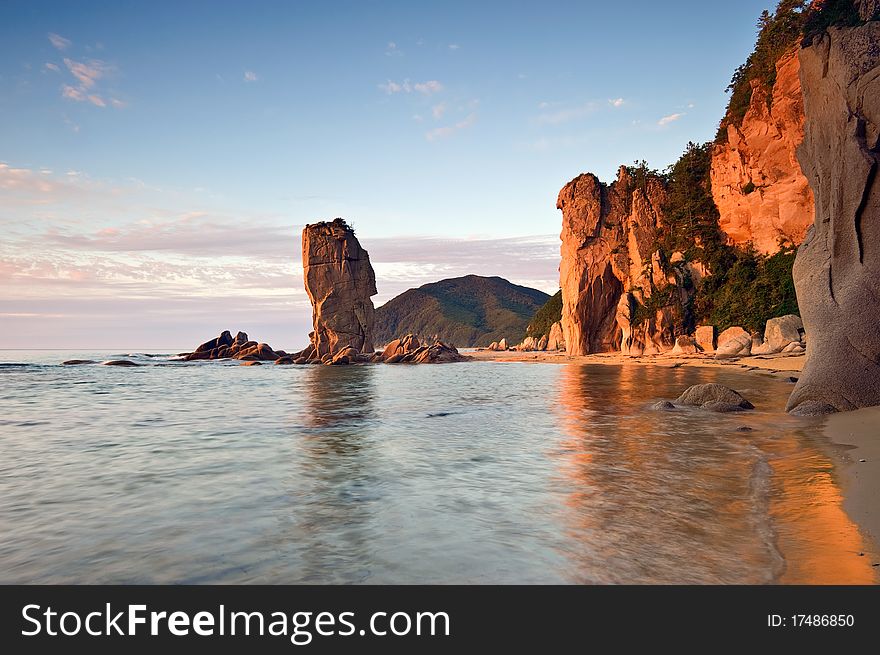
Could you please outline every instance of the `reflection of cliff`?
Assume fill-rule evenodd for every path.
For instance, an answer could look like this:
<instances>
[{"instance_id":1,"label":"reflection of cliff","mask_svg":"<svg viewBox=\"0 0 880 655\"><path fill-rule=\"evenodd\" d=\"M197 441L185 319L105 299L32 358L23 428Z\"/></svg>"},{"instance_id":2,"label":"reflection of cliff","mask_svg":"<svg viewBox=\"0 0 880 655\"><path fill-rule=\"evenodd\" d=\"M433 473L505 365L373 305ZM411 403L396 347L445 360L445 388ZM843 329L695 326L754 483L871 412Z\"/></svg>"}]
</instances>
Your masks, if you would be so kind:
<instances>
[{"instance_id":1,"label":"reflection of cliff","mask_svg":"<svg viewBox=\"0 0 880 655\"><path fill-rule=\"evenodd\" d=\"M726 380L725 374L701 371L633 366L569 365L561 372L559 392L560 423L565 435L559 454L560 486L567 493L565 522L571 536L582 548L568 554L578 572L577 581L605 583L671 582L762 583L771 581L861 583L875 581L869 560L854 555L865 548L855 525L841 509L839 491L829 475L831 462L805 438L759 412L748 419L757 428L746 441L736 436L742 417L707 417L695 412L663 414L646 410L651 400L668 396L670 389L684 388L698 381ZM776 551L775 542L783 554L789 553L810 565L785 568Z\"/></svg>"}]
</instances>

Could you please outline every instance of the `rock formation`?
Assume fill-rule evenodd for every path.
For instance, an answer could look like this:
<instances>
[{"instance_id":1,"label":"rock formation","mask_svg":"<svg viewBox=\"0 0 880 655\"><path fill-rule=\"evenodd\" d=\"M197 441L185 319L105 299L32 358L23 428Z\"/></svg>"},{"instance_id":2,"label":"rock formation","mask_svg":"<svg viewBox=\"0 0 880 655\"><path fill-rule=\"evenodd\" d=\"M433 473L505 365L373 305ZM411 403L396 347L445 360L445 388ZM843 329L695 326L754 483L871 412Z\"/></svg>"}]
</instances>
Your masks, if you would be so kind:
<instances>
[{"instance_id":1,"label":"rock formation","mask_svg":"<svg viewBox=\"0 0 880 655\"><path fill-rule=\"evenodd\" d=\"M273 361L285 355L284 351L275 351L266 344L250 340L245 332L238 332L234 339L229 331L224 331L216 338L202 344L193 351L184 356L184 361L226 359L235 359L247 361Z\"/></svg>"},{"instance_id":2,"label":"rock formation","mask_svg":"<svg viewBox=\"0 0 880 655\"><path fill-rule=\"evenodd\" d=\"M430 342L421 342L417 336L411 333L390 342L382 353L378 353L374 361L380 361L391 364L398 363L444 363L466 361L472 358L460 354L454 347L437 340Z\"/></svg>"},{"instance_id":3,"label":"rock formation","mask_svg":"<svg viewBox=\"0 0 880 655\"><path fill-rule=\"evenodd\" d=\"M548 338L546 350L555 351L565 351L566 349L565 341L561 322L554 322L552 325L547 337Z\"/></svg>"},{"instance_id":4,"label":"rock formation","mask_svg":"<svg viewBox=\"0 0 880 655\"><path fill-rule=\"evenodd\" d=\"M313 331L310 335L311 347L310 359L333 355L347 347L361 353L371 353L373 349L373 336L374 310L371 297L377 293L375 276L367 251L362 248L353 231L340 217L332 221L307 225L302 232L302 257L305 288L313 307Z\"/></svg>"},{"instance_id":5,"label":"rock formation","mask_svg":"<svg viewBox=\"0 0 880 655\"><path fill-rule=\"evenodd\" d=\"M718 337L715 355L716 359L723 359L742 356L747 356L751 353L752 343L752 338L751 334L740 327L731 327L721 333Z\"/></svg>"},{"instance_id":6,"label":"rock formation","mask_svg":"<svg viewBox=\"0 0 880 655\"><path fill-rule=\"evenodd\" d=\"M763 343L756 347L752 347L752 355L782 353L790 344L801 344L804 333L802 318L795 315L787 315L782 317L774 318L767 321L763 338Z\"/></svg>"},{"instance_id":7,"label":"rock formation","mask_svg":"<svg viewBox=\"0 0 880 655\"><path fill-rule=\"evenodd\" d=\"M606 186L591 174L583 174L568 183L559 193L557 204L563 216L560 275L563 304L561 321L564 340L569 354L576 355L617 350L634 355L651 354L671 349L677 329L683 320L682 310L690 294L683 280L692 274L692 265L679 258L674 262L665 260L657 245L658 229L662 229L662 206L666 193L663 180L649 173L640 183L626 167L620 167L616 182Z\"/></svg>"},{"instance_id":8,"label":"rock formation","mask_svg":"<svg viewBox=\"0 0 880 655\"><path fill-rule=\"evenodd\" d=\"M880 154L880 22L873 21L857 27L829 28L799 52L806 119L805 137L797 155L813 190L816 202L815 220L798 252L794 268L794 278L802 317L809 339L806 364L788 404L789 411L800 414L826 413L880 404L880 216L880 189L876 178ZM864 17L875 16L877 2L856 2Z\"/></svg>"},{"instance_id":9,"label":"rock formation","mask_svg":"<svg viewBox=\"0 0 880 655\"><path fill-rule=\"evenodd\" d=\"M800 66L796 46L776 62L776 78L770 96L761 80L751 80L752 92L750 105L739 127L731 123L726 126L726 142L715 146L712 153L711 182L713 198L719 212L719 225L734 244L752 243L759 252L770 254L778 252L780 240L796 245L802 241L813 217L813 195L796 157L796 149L804 137L804 109L799 74Z\"/></svg>"}]
</instances>

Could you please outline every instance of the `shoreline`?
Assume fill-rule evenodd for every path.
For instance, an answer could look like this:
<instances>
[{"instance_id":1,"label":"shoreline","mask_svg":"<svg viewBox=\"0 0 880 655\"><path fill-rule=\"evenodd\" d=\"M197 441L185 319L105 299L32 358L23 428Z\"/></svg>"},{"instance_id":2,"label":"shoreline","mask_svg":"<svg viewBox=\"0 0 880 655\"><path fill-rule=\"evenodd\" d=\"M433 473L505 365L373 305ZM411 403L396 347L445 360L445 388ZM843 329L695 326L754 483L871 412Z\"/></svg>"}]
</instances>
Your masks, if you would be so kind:
<instances>
[{"instance_id":1,"label":"shoreline","mask_svg":"<svg viewBox=\"0 0 880 655\"><path fill-rule=\"evenodd\" d=\"M842 509L858 527L865 541L865 556L877 558L880 551L880 510L875 506L880 494L880 407L870 407L848 412L835 413L824 417L820 430L828 441L828 451L834 460L842 502ZM529 352L480 350L466 353L478 361L565 364L589 364L631 366L656 366L668 368L688 367L726 369L775 378L788 382L794 382L804 367L805 355L759 355L720 360L705 354L676 354L666 353L648 356L627 356L620 353L603 353L569 357L565 352Z\"/></svg>"},{"instance_id":2,"label":"shoreline","mask_svg":"<svg viewBox=\"0 0 880 655\"><path fill-rule=\"evenodd\" d=\"M517 362L565 364L570 363L613 365L651 365L672 368L676 368L685 366L707 368L729 368L787 379L796 376L802 371L806 355L789 355L777 354L759 355L717 360L712 355L698 354L677 354L667 353L645 356L630 356L619 353L598 353L580 356L571 356L561 351L492 351L484 349L463 352L478 361Z\"/></svg>"}]
</instances>

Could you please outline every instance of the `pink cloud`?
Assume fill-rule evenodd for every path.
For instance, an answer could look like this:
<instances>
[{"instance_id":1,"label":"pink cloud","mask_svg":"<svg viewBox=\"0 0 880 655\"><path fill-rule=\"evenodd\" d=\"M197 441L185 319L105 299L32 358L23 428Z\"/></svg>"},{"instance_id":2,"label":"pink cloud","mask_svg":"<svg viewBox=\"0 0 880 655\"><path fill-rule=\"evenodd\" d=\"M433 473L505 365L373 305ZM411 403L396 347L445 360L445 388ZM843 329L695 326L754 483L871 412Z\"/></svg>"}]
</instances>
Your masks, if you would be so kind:
<instances>
[{"instance_id":1,"label":"pink cloud","mask_svg":"<svg viewBox=\"0 0 880 655\"><path fill-rule=\"evenodd\" d=\"M71 41L55 33L48 33L48 39L52 45L54 47L58 50L64 50L71 45Z\"/></svg>"}]
</instances>

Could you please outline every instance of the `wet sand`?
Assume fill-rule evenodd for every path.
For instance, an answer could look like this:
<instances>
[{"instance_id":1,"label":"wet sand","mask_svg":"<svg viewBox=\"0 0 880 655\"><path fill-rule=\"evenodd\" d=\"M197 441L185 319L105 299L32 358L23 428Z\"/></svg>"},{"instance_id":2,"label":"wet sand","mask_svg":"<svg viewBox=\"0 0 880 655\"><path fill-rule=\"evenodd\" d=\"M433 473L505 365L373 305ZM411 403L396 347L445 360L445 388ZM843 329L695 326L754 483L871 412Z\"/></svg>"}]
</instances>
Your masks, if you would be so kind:
<instances>
[{"instance_id":1,"label":"wet sand","mask_svg":"<svg viewBox=\"0 0 880 655\"><path fill-rule=\"evenodd\" d=\"M847 512L869 535L876 543L880 541L880 509L876 506L880 495L880 433L880 406L830 415L824 428L825 433L834 444L839 446L844 498L844 507Z\"/></svg>"}]
</instances>

